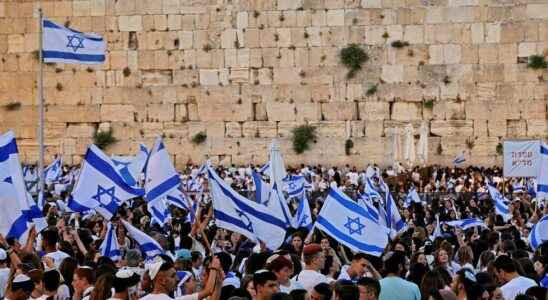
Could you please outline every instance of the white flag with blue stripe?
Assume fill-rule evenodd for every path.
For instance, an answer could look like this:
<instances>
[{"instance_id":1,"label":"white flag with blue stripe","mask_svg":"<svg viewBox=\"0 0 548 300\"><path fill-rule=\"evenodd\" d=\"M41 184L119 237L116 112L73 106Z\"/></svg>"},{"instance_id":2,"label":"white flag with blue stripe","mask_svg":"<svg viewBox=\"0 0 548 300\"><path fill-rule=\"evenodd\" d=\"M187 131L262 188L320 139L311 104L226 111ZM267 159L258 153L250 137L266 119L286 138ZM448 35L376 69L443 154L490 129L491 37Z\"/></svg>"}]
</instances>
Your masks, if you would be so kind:
<instances>
[{"instance_id":1,"label":"white flag with blue stripe","mask_svg":"<svg viewBox=\"0 0 548 300\"><path fill-rule=\"evenodd\" d=\"M109 257L114 261L119 261L121 258L121 253L117 238L116 231L112 223L110 221L107 225L107 232L105 238L100 246L100 250L101 256Z\"/></svg>"},{"instance_id":2,"label":"white flag with blue stripe","mask_svg":"<svg viewBox=\"0 0 548 300\"><path fill-rule=\"evenodd\" d=\"M281 219L285 220L286 226L288 228L294 226L293 222L294 220L289 209L287 202L282 191L278 187L275 182L269 195L269 199L263 204L266 205L275 216L280 216Z\"/></svg>"},{"instance_id":3,"label":"white flag with blue stripe","mask_svg":"<svg viewBox=\"0 0 548 300\"><path fill-rule=\"evenodd\" d=\"M34 223L38 231L42 230L46 224L41 211L37 206L31 196L26 189L21 166L18 154L18 150L14 133L10 131L0 137L0 200L2 204L2 208L0 211L0 232L5 238L12 237L17 239L21 242L25 241L31 223Z\"/></svg>"},{"instance_id":4,"label":"white flag with blue stripe","mask_svg":"<svg viewBox=\"0 0 548 300\"><path fill-rule=\"evenodd\" d=\"M270 157L268 173L272 187L275 182L279 187L283 187L283 180L287 175L283 158L281 154L279 146L276 139L273 139L270 148Z\"/></svg>"},{"instance_id":5,"label":"white flag with blue stripe","mask_svg":"<svg viewBox=\"0 0 548 300\"><path fill-rule=\"evenodd\" d=\"M139 248L146 260L152 260L156 255L164 254L164 250L158 242L148 235L138 229L126 221L124 220L120 220L126 229L129 237L133 239L139 246Z\"/></svg>"},{"instance_id":6,"label":"white flag with blue stripe","mask_svg":"<svg viewBox=\"0 0 548 300\"><path fill-rule=\"evenodd\" d=\"M548 215L544 215L533 227L529 235L529 242L533 250L535 250L544 243L548 241Z\"/></svg>"},{"instance_id":7,"label":"white flag with blue stripe","mask_svg":"<svg viewBox=\"0 0 548 300\"><path fill-rule=\"evenodd\" d=\"M377 219L377 223L382 224L380 223L381 221L379 211L374 205L371 199L367 197L368 196L364 194L360 194L358 198L358 204L360 204L376 221Z\"/></svg>"},{"instance_id":8,"label":"white flag with blue stripe","mask_svg":"<svg viewBox=\"0 0 548 300\"><path fill-rule=\"evenodd\" d=\"M308 200L305 193L302 197L300 200L299 205L297 208L296 214L294 218L294 222L293 223L295 228L299 228L303 227L308 229L309 231L312 229L313 225L312 216Z\"/></svg>"},{"instance_id":9,"label":"white flag with blue stripe","mask_svg":"<svg viewBox=\"0 0 548 300\"><path fill-rule=\"evenodd\" d=\"M166 197L167 204L176 206L177 207L183 209L187 211L187 216L186 221L193 224L195 220L197 211L197 202L191 200L187 197L178 189L176 189L169 193Z\"/></svg>"},{"instance_id":10,"label":"white flag with blue stripe","mask_svg":"<svg viewBox=\"0 0 548 300\"><path fill-rule=\"evenodd\" d=\"M49 63L82 64L99 64L105 62L106 44L102 37L92 33L83 33L57 24L44 18L43 23L43 54L44 62Z\"/></svg>"},{"instance_id":11,"label":"white flag with blue stripe","mask_svg":"<svg viewBox=\"0 0 548 300\"><path fill-rule=\"evenodd\" d=\"M146 165L145 174L145 197L148 202L161 198L165 198L169 193L178 188L181 182L179 175L172 163L166 148L163 143L161 138L158 137L151 151Z\"/></svg>"},{"instance_id":12,"label":"white flag with blue stripe","mask_svg":"<svg viewBox=\"0 0 548 300\"><path fill-rule=\"evenodd\" d=\"M381 195L378 190L374 185L372 181L372 177L366 177L365 181L364 192L364 196L365 196L371 199L374 198L382 198Z\"/></svg>"},{"instance_id":13,"label":"white flag with blue stripe","mask_svg":"<svg viewBox=\"0 0 548 300\"><path fill-rule=\"evenodd\" d=\"M315 227L323 231L330 236L354 251L366 253L376 256L380 256L383 252L388 242L388 237L384 228L376 222L366 210L349 198L336 188L331 188L315 223Z\"/></svg>"},{"instance_id":14,"label":"white flag with blue stripe","mask_svg":"<svg viewBox=\"0 0 548 300\"><path fill-rule=\"evenodd\" d=\"M504 198L502 194L493 186L489 183L487 183L487 188L488 190L494 205L496 214L502 216L505 222L509 221L512 217L507 204L508 200Z\"/></svg>"},{"instance_id":15,"label":"white flag with blue stripe","mask_svg":"<svg viewBox=\"0 0 548 300\"><path fill-rule=\"evenodd\" d=\"M464 152L459 155L457 155L453 161L453 165L456 166L458 166L464 163L466 160Z\"/></svg>"},{"instance_id":16,"label":"white flag with blue stripe","mask_svg":"<svg viewBox=\"0 0 548 300\"><path fill-rule=\"evenodd\" d=\"M405 198L404 203L404 207L406 208L410 206L412 202L417 203L421 203L421 200L415 187L413 185L409 190L407 195Z\"/></svg>"},{"instance_id":17,"label":"white flag with blue stripe","mask_svg":"<svg viewBox=\"0 0 548 300\"><path fill-rule=\"evenodd\" d=\"M539 173L537 181L537 185L536 196L538 200L548 200L548 144L544 143L540 148L540 164Z\"/></svg>"},{"instance_id":18,"label":"white flag with blue stripe","mask_svg":"<svg viewBox=\"0 0 548 300\"><path fill-rule=\"evenodd\" d=\"M388 186L380 176L380 184L385 194L385 208L387 216L386 219L387 227L391 229L395 232L394 233L398 234L408 229L408 227L404 220L402 219L399 211L395 201L392 196Z\"/></svg>"},{"instance_id":19,"label":"white flag with blue stripe","mask_svg":"<svg viewBox=\"0 0 548 300\"><path fill-rule=\"evenodd\" d=\"M260 174L254 170L251 171L252 178L255 188L255 202L263 204L267 202L269 199L271 191L271 189L269 185L263 181Z\"/></svg>"},{"instance_id":20,"label":"white flag with blue stripe","mask_svg":"<svg viewBox=\"0 0 548 300\"><path fill-rule=\"evenodd\" d=\"M301 198L305 191L306 180L304 176L300 175L297 176L293 175L289 175L283 179L285 192L286 190L289 198Z\"/></svg>"},{"instance_id":21,"label":"white flag with blue stripe","mask_svg":"<svg viewBox=\"0 0 548 300\"><path fill-rule=\"evenodd\" d=\"M240 233L256 243L259 240L263 241L269 249L274 250L281 246L284 240L287 225L284 220L284 216L275 213L269 207L247 199L236 192L218 176L210 165L207 169L211 193L213 201L213 209L215 220L215 224L219 227Z\"/></svg>"},{"instance_id":22,"label":"white flag with blue stripe","mask_svg":"<svg viewBox=\"0 0 548 300\"><path fill-rule=\"evenodd\" d=\"M171 214L169 210L167 201L163 198L158 198L154 200L147 203L148 210L151 215L151 225L155 223L161 226L159 227L164 227L167 222L171 219Z\"/></svg>"},{"instance_id":23,"label":"white flag with blue stripe","mask_svg":"<svg viewBox=\"0 0 548 300\"><path fill-rule=\"evenodd\" d=\"M61 177L62 173L62 162L61 157L57 157L44 171L45 183L49 185L53 183L58 182Z\"/></svg>"},{"instance_id":24,"label":"white flag with blue stripe","mask_svg":"<svg viewBox=\"0 0 548 300\"><path fill-rule=\"evenodd\" d=\"M432 240L438 237L442 237L441 222L440 224L439 215L440 214L436 214L436 226L434 230L432 235L433 239Z\"/></svg>"},{"instance_id":25,"label":"white flag with blue stripe","mask_svg":"<svg viewBox=\"0 0 548 300\"><path fill-rule=\"evenodd\" d=\"M268 161L266 164L262 166L259 170L259 173L268 173L270 172L269 168L270 170L270 164Z\"/></svg>"},{"instance_id":26,"label":"white flag with blue stripe","mask_svg":"<svg viewBox=\"0 0 548 300\"><path fill-rule=\"evenodd\" d=\"M478 219L474 218L471 218L467 219L457 220L445 222L448 225L453 227L457 227L463 230L466 230L470 228L477 227L487 227L484 222Z\"/></svg>"},{"instance_id":27,"label":"white flag with blue stripe","mask_svg":"<svg viewBox=\"0 0 548 300\"><path fill-rule=\"evenodd\" d=\"M128 184L117 170L112 160L99 149L95 145L91 145L88 149L82 164L81 172L69 199L68 206L73 212L86 212L94 209L109 220L116 212L120 204L132 198L138 197L144 195L144 190L130 186Z\"/></svg>"},{"instance_id":28,"label":"white flag with blue stripe","mask_svg":"<svg viewBox=\"0 0 548 300\"><path fill-rule=\"evenodd\" d=\"M130 186L137 186L141 175L144 169L149 153L144 145L140 144L139 153L135 156L120 156L112 155L111 157L119 172Z\"/></svg>"}]
</instances>

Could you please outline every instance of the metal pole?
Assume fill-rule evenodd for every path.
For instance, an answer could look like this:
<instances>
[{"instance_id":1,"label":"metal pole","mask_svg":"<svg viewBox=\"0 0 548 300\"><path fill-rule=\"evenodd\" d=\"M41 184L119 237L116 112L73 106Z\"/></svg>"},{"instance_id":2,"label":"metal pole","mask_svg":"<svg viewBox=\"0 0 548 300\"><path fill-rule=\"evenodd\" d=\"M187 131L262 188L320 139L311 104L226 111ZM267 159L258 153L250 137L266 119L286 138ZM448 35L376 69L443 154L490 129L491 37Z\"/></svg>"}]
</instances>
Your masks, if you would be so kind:
<instances>
[{"instance_id":1,"label":"metal pole","mask_svg":"<svg viewBox=\"0 0 548 300\"><path fill-rule=\"evenodd\" d=\"M38 171L39 177L39 192L43 197L44 189L44 151L45 153L44 144L44 108L43 85L43 55L42 51L43 47L43 14L41 6L38 10L39 14L39 65L37 95L38 95L39 115L39 127L38 131L39 153Z\"/></svg>"}]
</instances>

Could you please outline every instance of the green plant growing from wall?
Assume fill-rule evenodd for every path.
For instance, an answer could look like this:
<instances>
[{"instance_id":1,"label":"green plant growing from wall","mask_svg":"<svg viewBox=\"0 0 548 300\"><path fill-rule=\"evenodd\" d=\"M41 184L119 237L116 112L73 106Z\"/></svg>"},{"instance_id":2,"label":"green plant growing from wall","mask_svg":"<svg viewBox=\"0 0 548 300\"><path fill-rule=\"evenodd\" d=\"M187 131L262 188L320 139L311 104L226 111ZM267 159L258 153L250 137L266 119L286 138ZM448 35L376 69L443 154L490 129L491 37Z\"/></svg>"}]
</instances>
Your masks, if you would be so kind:
<instances>
[{"instance_id":1,"label":"green plant growing from wall","mask_svg":"<svg viewBox=\"0 0 548 300\"><path fill-rule=\"evenodd\" d=\"M503 145L500 143L498 143L496 147L496 151L497 155L502 155L503 153Z\"/></svg>"},{"instance_id":2,"label":"green plant growing from wall","mask_svg":"<svg viewBox=\"0 0 548 300\"><path fill-rule=\"evenodd\" d=\"M442 143L438 144L436 151L436 152L438 155L442 155L443 153L443 148L441 144Z\"/></svg>"},{"instance_id":3,"label":"green plant growing from wall","mask_svg":"<svg viewBox=\"0 0 548 300\"><path fill-rule=\"evenodd\" d=\"M191 140L193 144L198 145L204 143L207 138L207 136L205 132L201 131L201 132L196 133L192 138Z\"/></svg>"},{"instance_id":4,"label":"green plant growing from wall","mask_svg":"<svg viewBox=\"0 0 548 300\"><path fill-rule=\"evenodd\" d=\"M540 69L544 69L548 67L548 64L544 56L540 55L531 55L528 60L528 68L534 69L536 70Z\"/></svg>"},{"instance_id":5,"label":"green plant growing from wall","mask_svg":"<svg viewBox=\"0 0 548 300\"><path fill-rule=\"evenodd\" d=\"M315 127L308 125L302 125L292 129L292 139L293 147L294 151L298 154L302 154L302 153L310 148L309 142L314 140L316 138L315 131Z\"/></svg>"},{"instance_id":6,"label":"green plant growing from wall","mask_svg":"<svg viewBox=\"0 0 548 300\"><path fill-rule=\"evenodd\" d=\"M15 111L20 109L21 107L21 103L17 101L13 101L15 102L11 102L3 106L6 111Z\"/></svg>"},{"instance_id":7,"label":"green plant growing from wall","mask_svg":"<svg viewBox=\"0 0 548 300\"><path fill-rule=\"evenodd\" d=\"M378 89L378 85L376 84L369 87L370 88L366 91L366 95L368 96L371 96L377 93Z\"/></svg>"},{"instance_id":8,"label":"green plant growing from wall","mask_svg":"<svg viewBox=\"0 0 548 300\"><path fill-rule=\"evenodd\" d=\"M406 41L396 40L392 42L391 45L394 48L399 48L397 49L402 48L408 46L409 46L409 42Z\"/></svg>"},{"instance_id":9,"label":"green plant growing from wall","mask_svg":"<svg viewBox=\"0 0 548 300\"><path fill-rule=\"evenodd\" d=\"M347 76L348 79L353 78L358 71L362 69L362 64L368 61L369 57L367 53L359 45L355 44L351 44L347 47L342 49L340 53L340 58L343 65L347 67L348 71Z\"/></svg>"},{"instance_id":10,"label":"green plant growing from wall","mask_svg":"<svg viewBox=\"0 0 548 300\"><path fill-rule=\"evenodd\" d=\"M109 146L117 142L118 141L113 135L112 130L108 130L110 131L98 131L93 135L94 144L101 149L105 149Z\"/></svg>"},{"instance_id":11,"label":"green plant growing from wall","mask_svg":"<svg viewBox=\"0 0 548 300\"><path fill-rule=\"evenodd\" d=\"M428 99L430 100L426 100L423 104L424 108L431 109L433 108L434 102L432 99Z\"/></svg>"}]
</instances>

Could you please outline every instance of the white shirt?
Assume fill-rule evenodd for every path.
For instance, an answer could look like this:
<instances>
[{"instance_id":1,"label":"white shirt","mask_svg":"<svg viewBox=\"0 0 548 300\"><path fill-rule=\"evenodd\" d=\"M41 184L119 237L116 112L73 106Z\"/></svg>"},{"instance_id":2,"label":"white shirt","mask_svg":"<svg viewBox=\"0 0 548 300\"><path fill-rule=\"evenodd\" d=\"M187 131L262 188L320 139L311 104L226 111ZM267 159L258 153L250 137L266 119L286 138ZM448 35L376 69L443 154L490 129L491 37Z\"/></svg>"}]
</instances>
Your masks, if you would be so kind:
<instances>
[{"instance_id":1,"label":"white shirt","mask_svg":"<svg viewBox=\"0 0 548 300\"><path fill-rule=\"evenodd\" d=\"M59 267L62 262L65 258L70 257L68 254L59 250L57 250L57 251L49 253L48 253L44 256L48 257L50 257L53 259L54 263L56 269L59 269Z\"/></svg>"},{"instance_id":2,"label":"white shirt","mask_svg":"<svg viewBox=\"0 0 548 300\"><path fill-rule=\"evenodd\" d=\"M537 286L536 282L532 279L521 276L519 276L504 284L501 288L503 295L506 300L513 300L517 295L521 294L525 294L526 290L531 287Z\"/></svg>"},{"instance_id":3,"label":"white shirt","mask_svg":"<svg viewBox=\"0 0 548 300\"><path fill-rule=\"evenodd\" d=\"M303 286L299 283L294 280L295 279L291 279L290 278L289 283L291 285L287 286L280 284L279 286L280 292L287 293L288 295L291 291L299 289L303 289Z\"/></svg>"},{"instance_id":4,"label":"white shirt","mask_svg":"<svg viewBox=\"0 0 548 300\"><path fill-rule=\"evenodd\" d=\"M10 269L8 268L1 268L0 271L0 298L5 296L6 286L7 288L8 278L10 273Z\"/></svg>"},{"instance_id":5,"label":"white shirt","mask_svg":"<svg viewBox=\"0 0 548 300\"><path fill-rule=\"evenodd\" d=\"M347 271L350 266L348 265L346 265L342 267L338 278L336 279L339 280L351 280L353 279L349 276L348 271Z\"/></svg>"},{"instance_id":6,"label":"white shirt","mask_svg":"<svg viewBox=\"0 0 548 300\"><path fill-rule=\"evenodd\" d=\"M305 290L310 291L311 291L313 287L320 283L330 283L330 280L324 275L316 271L310 270L302 270L298 275L293 278L296 282L302 285Z\"/></svg>"},{"instance_id":7,"label":"white shirt","mask_svg":"<svg viewBox=\"0 0 548 300\"><path fill-rule=\"evenodd\" d=\"M173 300L173 298L172 298L167 295L162 293L163 294L149 294L139 299L142 300Z\"/></svg>"}]
</instances>

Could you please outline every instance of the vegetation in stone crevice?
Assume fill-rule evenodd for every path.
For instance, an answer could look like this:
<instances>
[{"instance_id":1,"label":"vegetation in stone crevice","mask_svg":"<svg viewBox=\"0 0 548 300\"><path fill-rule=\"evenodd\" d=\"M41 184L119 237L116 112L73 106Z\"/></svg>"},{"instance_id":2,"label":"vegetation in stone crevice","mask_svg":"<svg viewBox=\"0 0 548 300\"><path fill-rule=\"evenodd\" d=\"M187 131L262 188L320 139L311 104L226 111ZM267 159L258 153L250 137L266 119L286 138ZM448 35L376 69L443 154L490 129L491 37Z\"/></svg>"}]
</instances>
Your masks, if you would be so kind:
<instances>
[{"instance_id":1,"label":"vegetation in stone crevice","mask_svg":"<svg viewBox=\"0 0 548 300\"><path fill-rule=\"evenodd\" d=\"M345 143L345 151L346 155L350 155L351 153L351 151L354 146L354 144L352 140L351 139L347 139Z\"/></svg>"},{"instance_id":2,"label":"vegetation in stone crevice","mask_svg":"<svg viewBox=\"0 0 548 300\"><path fill-rule=\"evenodd\" d=\"M101 149L105 149L109 146L117 142L118 141L113 135L112 130L108 130L110 131L98 131L93 135L94 144Z\"/></svg>"},{"instance_id":3,"label":"vegetation in stone crevice","mask_svg":"<svg viewBox=\"0 0 548 300\"><path fill-rule=\"evenodd\" d=\"M392 42L391 45L394 48L402 48L410 45L409 44L407 41L396 40Z\"/></svg>"},{"instance_id":4,"label":"vegetation in stone crevice","mask_svg":"<svg viewBox=\"0 0 548 300\"><path fill-rule=\"evenodd\" d=\"M123 73L124 77L129 77L131 75L131 71L129 67L125 67L123 70Z\"/></svg>"},{"instance_id":5,"label":"vegetation in stone crevice","mask_svg":"<svg viewBox=\"0 0 548 300\"><path fill-rule=\"evenodd\" d=\"M340 55L341 62L348 70L347 77L348 79L353 78L358 71L362 69L362 64L368 61L369 57L367 53L359 45L355 44L350 44L349 46L341 50Z\"/></svg>"},{"instance_id":6,"label":"vegetation in stone crevice","mask_svg":"<svg viewBox=\"0 0 548 300\"><path fill-rule=\"evenodd\" d=\"M471 138L468 138L466 141L467 148L471 150L474 148L475 144L475 140Z\"/></svg>"},{"instance_id":7,"label":"vegetation in stone crevice","mask_svg":"<svg viewBox=\"0 0 548 300\"><path fill-rule=\"evenodd\" d=\"M207 138L207 137L206 133L201 131L201 132L196 133L192 138L191 140L193 144L198 145L204 143Z\"/></svg>"},{"instance_id":8,"label":"vegetation in stone crevice","mask_svg":"<svg viewBox=\"0 0 548 300\"><path fill-rule=\"evenodd\" d=\"M423 103L424 108L431 109L433 108L433 100L431 99L427 100Z\"/></svg>"},{"instance_id":9,"label":"vegetation in stone crevice","mask_svg":"<svg viewBox=\"0 0 548 300\"><path fill-rule=\"evenodd\" d=\"M377 93L378 89L378 85L376 84L374 85L373 85L366 91L366 95L369 96L371 96Z\"/></svg>"},{"instance_id":10,"label":"vegetation in stone crevice","mask_svg":"<svg viewBox=\"0 0 548 300\"><path fill-rule=\"evenodd\" d=\"M292 129L292 137L293 149L297 154L301 154L310 148L309 142L314 140L316 137L315 131L315 127L308 125L302 125Z\"/></svg>"},{"instance_id":11,"label":"vegetation in stone crevice","mask_svg":"<svg viewBox=\"0 0 548 300\"><path fill-rule=\"evenodd\" d=\"M496 151L497 155L502 155L503 153L503 145L500 143L498 143L496 147Z\"/></svg>"},{"instance_id":12,"label":"vegetation in stone crevice","mask_svg":"<svg viewBox=\"0 0 548 300\"><path fill-rule=\"evenodd\" d=\"M544 69L548 67L548 63L543 55L533 55L529 57L528 63L527 67L533 69L537 70L540 69Z\"/></svg>"},{"instance_id":13,"label":"vegetation in stone crevice","mask_svg":"<svg viewBox=\"0 0 548 300\"><path fill-rule=\"evenodd\" d=\"M441 144L442 143L438 144L436 151L436 152L438 155L442 155L443 153L443 148Z\"/></svg>"},{"instance_id":14,"label":"vegetation in stone crevice","mask_svg":"<svg viewBox=\"0 0 548 300\"><path fill-rule=\"evenodd\" d=\"M3 106L6 111L15 111L20 109L21 107L21 103L17 101L16 101L9 103Z\"/></svg>"}]
</instances>

